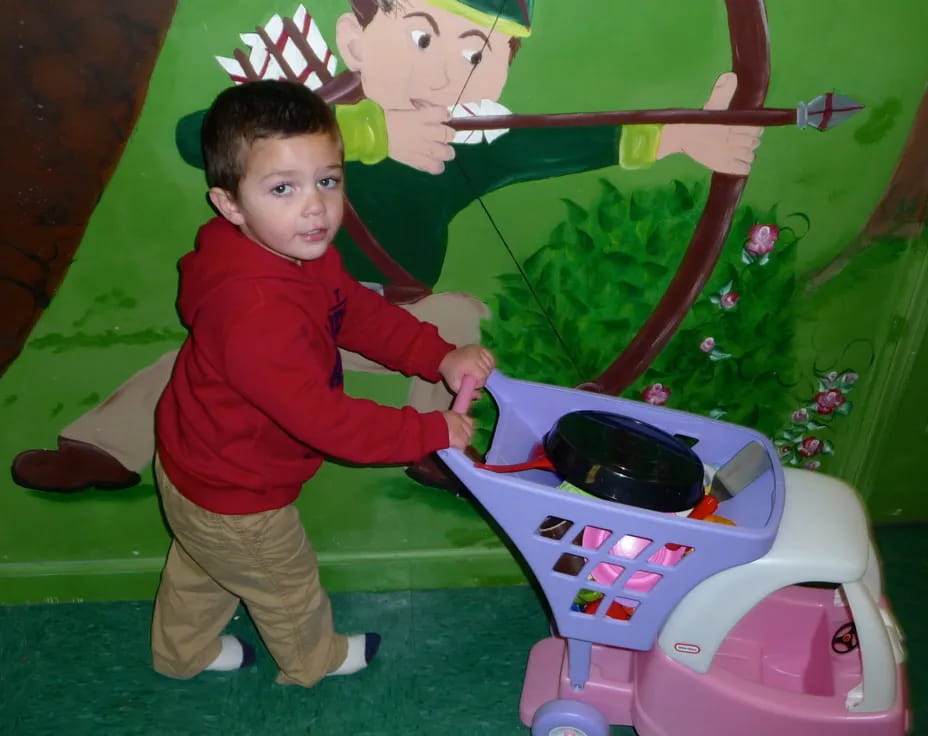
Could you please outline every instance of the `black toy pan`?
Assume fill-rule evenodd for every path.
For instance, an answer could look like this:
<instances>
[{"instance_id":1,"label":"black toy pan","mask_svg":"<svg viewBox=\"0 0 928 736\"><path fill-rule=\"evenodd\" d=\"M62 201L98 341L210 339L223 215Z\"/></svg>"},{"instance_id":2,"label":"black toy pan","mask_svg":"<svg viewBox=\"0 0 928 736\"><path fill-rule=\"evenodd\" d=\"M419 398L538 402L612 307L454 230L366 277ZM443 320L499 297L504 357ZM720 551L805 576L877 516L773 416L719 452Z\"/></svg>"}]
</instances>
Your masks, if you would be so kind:
<instances>
[{"instance_id":1,"label":"black toy pan","mask_svg":"<svg viewBox=\"0 0 928 736\"><path fill-rule=\"evenodd\" d=\"M654 426L627 416L601 411L584 410L571 412L561 417L547 434L528 462L506 466L478 464L482 468L496 472L514 472L531 469L551 470L571 484L595 496L608 500L662 512L680 512L695 507L705 494L703 464L693 450L681 440Z\"/></svg>"}]
</instances>

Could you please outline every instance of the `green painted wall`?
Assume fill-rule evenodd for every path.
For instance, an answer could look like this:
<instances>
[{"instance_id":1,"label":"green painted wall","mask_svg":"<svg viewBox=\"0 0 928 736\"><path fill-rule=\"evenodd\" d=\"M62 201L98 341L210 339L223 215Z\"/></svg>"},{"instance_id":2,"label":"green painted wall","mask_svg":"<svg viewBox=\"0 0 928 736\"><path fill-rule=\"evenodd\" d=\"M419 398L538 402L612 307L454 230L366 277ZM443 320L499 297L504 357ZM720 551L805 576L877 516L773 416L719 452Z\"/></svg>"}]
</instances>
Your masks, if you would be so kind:
<instances>
[{"instance_id":1,"label":"green painted wall","mask_svg":"<svg viewBox=\"0 0 928 736\"><path fill-rule=\"evenodd\" d=\"M872 449L864 455L866 462L862 463L860 486L870 491L869 504L874 518L896 520L928 518L928 498L921 492L928 467L925 450L928 442L928 416L925 411L928 400L928 338L924 337L916 350L908 344L897 359L909 363L910 373L908 378L887 386L885 423L873 435Z\"/></svg>"},{"instance_id":2,"label":"green painted wall","mask_svg":"<svg viewBox=\"0 0 928 736\"><path fill-rule=\"evenodd\" d=\"M190 247L196 226L210 214L204 200L202 174L180 162L173 144L174 123L184 114L203 108L228 81L212 56L229 55L241 33L292 7L269 1L179 2L140 120L110 185L98 205L69 274L18 360L0 380L0 456L10 459L23 448L52 446L58 430L183 338L173 308L177 258ZM768 102L787 107L825 91L837 90L867 104L866 112L828 134L784 128L767 130L742 202L760 212L804 213L812 224L796 251L794 267L800 280L830 260L858 233L890 180L928 79L923 43L928 7L918 0L895 0L878 8L865 0L836 3L778 0L768 8L773 71ZM925 443L927 257L923 242L900 250L894 257L872 251L844 275L795 303L793 396L814 395L813 370L854 370L860 377L853 390L854 410L828 430L836 451L822 468L857 484L877 519L928 519L917 479L928 473ZM701 105L730 59L724 8L719 2L643 4L627 0L539 1L534 32L516 58L502 101L517 113ZM480 514L468 505L407 481L400 470L356 470L327 467L298 502L318 549L327 585L333 589L401 588L517 581L522 572ZM63 497L29 492L0 477L0 601L83 598L128 598L151 595L167 544L149 474L141 486L128 491ZM454 219L440 289L467 291L491 302L500 289L496 276L516 271L493 225L521 261L539 249L565 217L562 197L590 208L597 200L603 176L622 192L663 188L676 178L690 186L707 180L707 171L687 160L667 160L646 171L606 170L513 186L484 198L494 224L476 202ZM407 385L402 378L350 375L347 390L395 403L402 403ZM326 33L347 4L342 0L318 0L314 9Z\"/></svg>"}]
</instances>

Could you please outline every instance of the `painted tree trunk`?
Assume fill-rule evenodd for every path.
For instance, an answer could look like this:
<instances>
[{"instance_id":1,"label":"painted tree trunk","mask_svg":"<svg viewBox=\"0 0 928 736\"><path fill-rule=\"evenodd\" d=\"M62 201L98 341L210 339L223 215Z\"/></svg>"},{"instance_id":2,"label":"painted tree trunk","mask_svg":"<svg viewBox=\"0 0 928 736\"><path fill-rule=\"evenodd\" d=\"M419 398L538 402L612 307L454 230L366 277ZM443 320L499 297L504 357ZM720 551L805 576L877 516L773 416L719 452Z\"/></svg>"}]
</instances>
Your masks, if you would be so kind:
<instances>
[{"instance_id":1,"label":"painted tree trunk","mask_svg":"<svg viewBox=\"0 0 928 736\"><path fill-rule=\"evenodd\" d=\"M155 62L174 13L177 0L82 0L73 3L50 0L6 0L0 32L0 89L6 90L0 132L0 157L5 169L0 186L0 376L20 353L28 335L59 286L73 260L90 217L120 157L140 111Z\"/></svg>"},{"instance_id":2,"label":"painted tree trunk","mask_svg":"<svg viewBox=\"0 0 928 736\"><path fill-rule=\"evenodd\" d=\"M926 91L918 108L910 134L902 150L898 164L884 194L861 231L843 250L823 267L809 276L807 291L812 292L838 275L854 258L881 239L894 238L907 240L918 238L923 230L928 214L928 91Z\"/></svg>"}]
</instances>

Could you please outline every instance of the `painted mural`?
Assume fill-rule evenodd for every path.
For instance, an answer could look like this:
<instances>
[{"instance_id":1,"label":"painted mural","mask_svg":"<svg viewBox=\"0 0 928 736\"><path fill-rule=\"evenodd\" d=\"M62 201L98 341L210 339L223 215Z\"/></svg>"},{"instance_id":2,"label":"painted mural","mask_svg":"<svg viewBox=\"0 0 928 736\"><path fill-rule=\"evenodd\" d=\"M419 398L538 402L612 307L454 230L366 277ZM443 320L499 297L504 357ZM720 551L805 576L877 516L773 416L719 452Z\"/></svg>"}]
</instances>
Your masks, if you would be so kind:
<instances>
[{"instance_id":1,"label":"painted mural","mask_svg":"<svg viewBox=\"0 0 928 736\"><path fill-rule=\"evenodd\" d=\"M877 85L864 58L857 59L825 9L795 0L771 9L760 0L680 4L672 15L631 2L516 0L352 0L142 3L95 0L94 6L43 25L26 3L6 31L12 67L29 69L8 107L19 132L0 141L18 174L7 197L0 266L0 403L10 427L0 446L12 469L11 493L36 509L88 498L88 507L151 498L152 411L183 335L174 310L177 258L189 248L196 227L208 218L198 137L203 111L222 87L252 79L282 77L309 85L335 106L346 144L349 209L338 245L352 274L460 342L479 341L493 349L503 371L523 378L611 393L753 426L774 438L784 463L847 476L861 463L896 383L909 378L895 351L927 321L917 296L928 287L925 221L928 198L928 69L900 9L924 15L920 5L904 0L865 39L876 48L902 50L882 57L888 84ZM349 390L422 409L447 407L445 389L397 377L356 356L346 362ZM440 466L391 475L386 484L405 499L413 482L443 485ZM338 483L384 484L379 471L336 471ZM494 407L488 399L477 405L482 450L493 422ZM862 0L847 11L865 28L870 6ZM823 51L811 61L801 52L811 44Z\"/></svg>"},{"instance_id":2,"label":"painted mural","mask_svg":"<svg viewBox=\"0 0 928 736\"><path fill-rule=\"evenodd\" d=\"M335 76L334 58L316 23L301 4L292 17L275 16L241 39L251 51L217 59L235 83L262 78L288 79L310 85L336 107L348 158L346 223L337 242L349 271L359 279L375 283L392 302L408 304L417 317L435 323L445 338L460 345L479 341L480 322L490 316L481 300L462 293L440 294L431 290L442 271L449 221L470 202L505 185L617 165L627 169L642 168L679 152L730 177L713 185L729 192L709 216L714 230L723 232L760 140L761 127L685 123L609 125L598 119L559 125L557 118L509 131L524 122L498 113L509 112L498 102L522 39L532 34L532 0L457 0L453 2L352 0L351 11L336 18L335 41L347 71ZM155 451L150 415L173 367L171 354L135 375L105 401L61 431L57 449L22 452L13 461L13 478L19 485L40 490L71 492L92 487L133 487ZM754 76L740 97L757 96L767 84L766 42L760 5L734 4L730 20L740 42L753 49L741 74ZM188 164L202 168L198 144L202 111L187 116L177 125L177 146ZM414 378L408 402L422 410L447 409L452 397L440 387L427 387ZM738 92L738 73L728 72L717 79L705 107L707 111L727 109ZM687 280L697 289L711 269L722 238L715 232L693 248L708 250ZM416 480L444 486L441 469L435 462L409 469ZM378 370L367 361L353 358L345 363L346 370ZM482 123L477 129L454 131L456 117ZM671 310L685 314L688 301L674 296ZM663 330L673 329L677 316L654 321ZM596 389L613 393L622 386L607 381ZM812 114L832 115L824 108ZM648 347L655 354L660 343Z\"/></svg>"}]
</instances>

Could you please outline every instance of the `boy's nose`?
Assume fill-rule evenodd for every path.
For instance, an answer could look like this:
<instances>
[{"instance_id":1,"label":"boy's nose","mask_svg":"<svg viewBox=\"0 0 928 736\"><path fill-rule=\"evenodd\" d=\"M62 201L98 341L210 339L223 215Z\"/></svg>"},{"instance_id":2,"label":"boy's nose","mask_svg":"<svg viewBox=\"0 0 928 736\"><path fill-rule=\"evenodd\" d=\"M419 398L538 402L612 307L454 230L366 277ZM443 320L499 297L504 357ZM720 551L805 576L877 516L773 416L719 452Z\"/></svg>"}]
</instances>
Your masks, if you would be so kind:
<instances>
[{"instance_id":1,"label":"boy's nose","mask_svg":"<svg viewBox=\"0 0 928 736\"><path fill-rule=\"evenodd\" d=\"M319 193L314 191L304 201L302 213L304 216L308 216L320 214L325 211L325 205L322 197Z\"/></svg>"}]
</instances>

